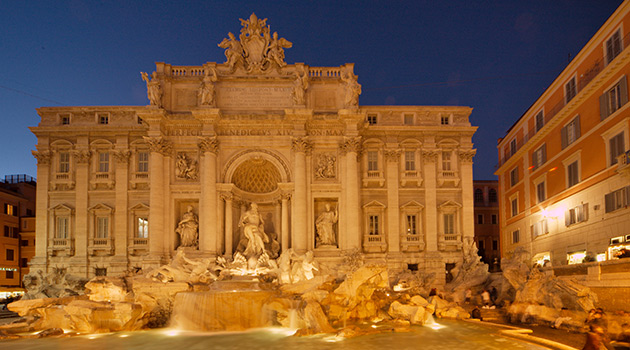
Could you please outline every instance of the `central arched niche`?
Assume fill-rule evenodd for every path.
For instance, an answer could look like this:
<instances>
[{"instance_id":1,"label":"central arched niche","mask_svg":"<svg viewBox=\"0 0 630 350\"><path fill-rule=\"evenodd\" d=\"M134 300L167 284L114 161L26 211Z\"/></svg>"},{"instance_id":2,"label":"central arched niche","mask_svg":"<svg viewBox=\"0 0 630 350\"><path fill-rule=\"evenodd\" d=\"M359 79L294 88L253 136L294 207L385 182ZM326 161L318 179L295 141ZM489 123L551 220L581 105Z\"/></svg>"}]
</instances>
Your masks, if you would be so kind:
<instances>
[{"instance_id":1,"label":"central arched niche","mask_svg":"<svg viewBox=\"0 0 630 350\"><path fill-rule=\"evenodd\" d=\"M237 166L232 177L232 183L238 188L243 191L253 193L269 193L275 191L278 187L278 183L282 181L282 178L276 166L271 162L263 157L254 155Z\"/></svg>"}]
</instances>

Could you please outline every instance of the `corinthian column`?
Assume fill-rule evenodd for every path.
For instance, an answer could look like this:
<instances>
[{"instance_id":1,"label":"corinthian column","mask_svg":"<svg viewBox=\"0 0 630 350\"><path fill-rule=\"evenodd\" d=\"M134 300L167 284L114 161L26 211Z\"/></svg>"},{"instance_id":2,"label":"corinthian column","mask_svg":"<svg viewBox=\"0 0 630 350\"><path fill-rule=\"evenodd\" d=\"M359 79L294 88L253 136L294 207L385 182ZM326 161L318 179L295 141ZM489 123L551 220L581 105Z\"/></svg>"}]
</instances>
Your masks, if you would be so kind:
<instances>
[{"instance_id":1,"label":"corinthian column","mask_svg":"<svg viewBox=\"0 0 630 350\"><path fill-rule=\"evenodd\" d=\"M76 165L76 174L75 201L76 208L75 227L75 255L71 261L72 269L75 273L89 277L87 254L87 249L89 237L88 218L88 189L89 177L88 169L91 153L89 150L79 150L74 153L74 158Z\"/></svg>"},{"instance_id":2,"label":"corinthian column","mask_svg":"<svg viewBox=\"0 0 630 350\"><path fill-rule=\"evenodd\" d=\"M299 253L307 250L307 201L306 153L310 151L310 144L305 136L304 138L294 138L292 141L292 148L294 152L294 180L295 184L293 204L294 210L293 220L292 241L294 250Z\"/></svg>"},{"instance_id":3,"label":"corinthian column","mask_svg":"<svg viewBox=\"0 0 630 350\"><path fill-rule=\"evenodd\" d=\"M477 150L459 150L458 155L460 162L460 173L462 188L462 225L463 229L462 236L462 241L466 242L465 237L474 240L474 210L473 177L473 158Z\"/></svg>"},{"instance_id":4,"label":"corinthian column","mask_svg":"<svg viewBox=\"0 0 630 350\"><path fill-rule=\"evenodd\" d=\"M149 259L148 264L159 264L161 259L164 255L165 227L165 216L164 163L164 157L170 155L172 151L172 147L171 143L161 137L144 137L145 141L150 145L150 190L149 201L150 205L149 214Z\"/></svg>"},{"instance_id":5,"label":"corinthian column","mask_svg":"<svg viewBox=\"0 0 630 350\"><path fill-rule=\"evenodd\" d=\"M48 229L49 215L48 200L49 180L51 157L51 151L33 151L32 154L37 160L37 178L39 183L36 189L36 217L35 256L31 259L30 266L34 271L41 270L46 272L47 262L47 250L49 242L48 237Z\"/></svg>"},{"instance_id":6,"label":"corinthian column","mask_svg":"<svg viewBox=\"0 0 630 350\"><path fill-rule=\"evenodd\" d=\"M359 216L360 210L359 185L359 180L358 164L357 159L361 149L361 137L347 138L342 146L342 152L345 153L346 170L345 177L346 197L347 203L345 213L347 224L346 222L347 249L359 249L361 246L361 233L360 229L361 225Z\"/></svg>"},{"instance_id":7,"label":"corinthian column","mask_svg":"<svg viewBox=\"0 0 630 350\"><path fill-rule=\"evenodd\" d=\"M200 251L216 254L220 239L217 228L217 207L216 167L218 144L216 137L206 137L200 139L198 144L203 156L201 160L201 191L199 215L200 216L199 239L199 247Z\"/></svg>"},{"instance_id":8,"label":"corinthian column","mask_svg":"<svg viewBox=\"0 0 630 350\"><path fill-rule=\"evenodd\" d=\"M436 169L437 151L430 150L423 151L424 174L425 194L426 229L426 248L427 252L437 252L438 233L437 216L437 190Z\"/></svg>"},{"instance_id":9,"label":"corinthian column","mask_svg":"<svg viewBox=\"0 0 630 350\"><path fill-rule=\"evenodd\" d=\"M396 149L389 149L385 151L387 179L387 213L388 223L387 227L388 243L388 252L400 252L400 233L399 188L399 162L401 155L401 151Z\"/></svg>"},{"instance_id":10,"label":"corinthian column","mask_svg":"<svg viewBox=\"0 0 630 350\"><path fill-rule=\"evenodd\" d=\"M129 239L128 228L128 178L129 161L131 154L130 150L125 149L112 152L116 162L115 177L115 214L114 238L116 262L122 266L118 267L125 272L127 259L127 248Z\"/></svg>"}]
</instances>

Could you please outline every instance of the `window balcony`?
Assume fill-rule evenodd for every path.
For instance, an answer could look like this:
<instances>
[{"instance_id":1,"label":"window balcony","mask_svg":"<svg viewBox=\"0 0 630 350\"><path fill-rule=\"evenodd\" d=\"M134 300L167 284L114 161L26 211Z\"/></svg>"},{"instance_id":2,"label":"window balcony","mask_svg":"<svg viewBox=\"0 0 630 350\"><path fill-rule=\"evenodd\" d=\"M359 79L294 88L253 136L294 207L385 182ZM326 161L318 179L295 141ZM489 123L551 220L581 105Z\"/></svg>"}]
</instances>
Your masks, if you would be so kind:
<instances>
[{"instance_id":1,"label":"window balcony","mask_svg":"<svg viewBox=\"0 0 630 350\"><path fill-rule=\"evenodd\" d=\"M131 189L137 189L140 187L147 187L148 189L149 179L149 173L147 172L133 172L131 178L130 183Z\"/></svg>"},{"instance_id":2,"label":"window balcony","mask_svg":"<svg viewBox=\"0 0 630 350\"><path fill-rule=\"evenodd\" d=\"M108 172L97 172L92 176L91 183L91 189L113 189L115 182L113 178L113 175Z\"/></svg>"},{"instance_id":3,"label":"window balcony","mask_svg":"<svg viewBox=\"0 0 630 350\"><path fill-rule=\"evenodd\" d=\"M422 185L423 180L421 176L419 171L404 171L401 178L400 182L403 187L408 185L412 186L414 185L418 187Z\"/></svg>"},{"instance_id":4,"label":"window balcony","mask_svg":"<svg viewBox=\"0 0 630 350\"><path fill-rule=\"evenodd\" d=\"M403 252L418 252L424 250L425 244L422 235L418 234L403 234L401 237L401 247Z\"/></svg>"},{"instance_id":5,"label":"window balcony","mask_svg":"<svg viewBox=\"0 0 630 350\"><path fill-rule=\"evenodd\" d=\"M90 238L88 244L88 255L113 255L114 251L114 244L112 238Z\"/></svg>"},{"instance_id":6,"label":"window balcony","mask_svg":"<svg viewBox=\"0 0 630 350\"><path fill-rule=\"evenodd\" d=\"M47 249L49 255L54 256L70 256L74 255L74 239L68 238L53 238L49 240Z\"/></svg>"},{"instance_id":7,"label":"window balcony","mask_svg":"<svg viewBox=\"0 0 630 350\"><path fill-rule=\"evenodd\" d=\"M383 187L385 183L385 180L383 172L379 170L371 170L364 173L363 178L363 187Z\"/></svg>"},{"instance_id":8,"label":"window balcony","mask_svg":"<svg viewBox=\"0 0 630 350\"><path fill-rule=\"evenodd\" d=\"M387 245L384 234L380 234L376 235L372 234L364 235L363 244L363 248L365 253L381 253L387 251Z\"/></svg>"},{"instance_id":9,"label":"window balcony","mask_svg":"<svg viewBox=\"0 0 630 350\"><path fill-rule=\"evenodd\" d=\"M438 250L443 251L456 251L462 249L462 238L460 234L447 234L441 233L438 237Z\"/></svg>"},{"instance_id":10,"label":"window balcony","mask_svg":"<svg viewBox=\"0 0 630 350\"><path fill-rule=\"evenodd\" d=\"M149 239L147 238L141 238L135 237L130 239L129 240L128 251L130 255L136 255L134 256L148 254L149 248Z\"/></svg>"},{"instance_id":11,"label":"window balcony","mask_svg":"<svg viewBox=\"0 0 630 350\"><path fill-rule=\"evenodd\" d=\"M459 185L460 180L459 175L457 171L448 170L444 170L438 172L437 182L440 187L450 183L451 184L455 187Z\"/></svg>"},{"instance_id":12,"label":"window balcony","mask_svg":"<svg viewBox=\"0 0 630 350\"><path fill-rule=\"evenodd\" d=\"M55 173L52 178L51 185L51 190L74 190L75 182L73 181L72 174L68 172L63 173Z\"/></svg>"}]
</instances>

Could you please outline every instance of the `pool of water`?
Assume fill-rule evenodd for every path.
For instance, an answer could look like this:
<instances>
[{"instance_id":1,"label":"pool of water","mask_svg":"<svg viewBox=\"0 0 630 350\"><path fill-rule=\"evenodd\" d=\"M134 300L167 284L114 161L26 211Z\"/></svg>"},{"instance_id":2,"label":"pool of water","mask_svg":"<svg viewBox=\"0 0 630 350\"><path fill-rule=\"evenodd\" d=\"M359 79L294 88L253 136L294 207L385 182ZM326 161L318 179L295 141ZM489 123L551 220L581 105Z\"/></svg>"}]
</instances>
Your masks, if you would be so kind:
<instances>
[{"instance_id":1,"label":"pool of water","mask_svg":"<svg viewBox=\"0 0 630 350\"><path fill-rule=\"evenodd\" d=\"M138 349L161 350L170 350L183 349L187 350L260 349L276 349L280 350L297 349L303 350L318 349L346 349L350 350L391 349L399 350L412 349L464 349L468 350L495 349L545 349L544 347L504 337L499 334L497 329L480 324L449 320L441 320L433 327L413 327L410 333L385 333L362 336L348 339L339 338L329 335L321 335L305 337L293 337L289 331L281 328L261 329L238 333L207 333L185 332L168 329L133 332L126 332L78 336L63 338L21 339L0 341L0 350L17 349L24 350L37 349L48 350L53 349L74 350L94 349L117 350Z\"/></svg>"}]
</instances>

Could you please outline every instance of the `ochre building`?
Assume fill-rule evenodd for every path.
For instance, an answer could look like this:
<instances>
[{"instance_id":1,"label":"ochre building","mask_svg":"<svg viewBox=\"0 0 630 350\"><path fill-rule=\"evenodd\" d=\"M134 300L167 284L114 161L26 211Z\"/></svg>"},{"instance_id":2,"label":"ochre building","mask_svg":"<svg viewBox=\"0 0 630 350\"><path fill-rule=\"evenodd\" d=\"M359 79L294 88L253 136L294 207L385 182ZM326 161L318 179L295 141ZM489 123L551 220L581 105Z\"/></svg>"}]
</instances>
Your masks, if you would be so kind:
<instances>
[{"instance_id":1,"label":"ochre building","mask_svg":"<svg viewBox=\"0 0 630 350\"><path fill-rule=\"evenodd\" d=\"M77 275L121 275L127 271L153 268L168 261L180 247L190 257L231 256L244 249L241 217L256 203L269 242L264 244L271 257L290 249L298 253L312 251L317 262L331 266L343 263L345 257L361 251L369 262L387 263L392 269L411 269L434 273L443 280L447 264L453 265L462 259L462 244L474 239L473 220L472 160L475 153L471 139L476 129L469 124L470 107L384 106L359 106L361 89L351 63L338 67L313 67L303 64L286 65L283 51L293 43L270 32L266 22L252 15L243 25L239 36L231 34L218 45L225 49L227 61L221 64L211 62L198 66L176 66L157 62L154 74L144 74L150 105L135 107L49 107L37 109L42 121L32 130L39 140L34 154L38 161L36 253L31 269L60 268Z\"/></svg>"}]
</instances>

